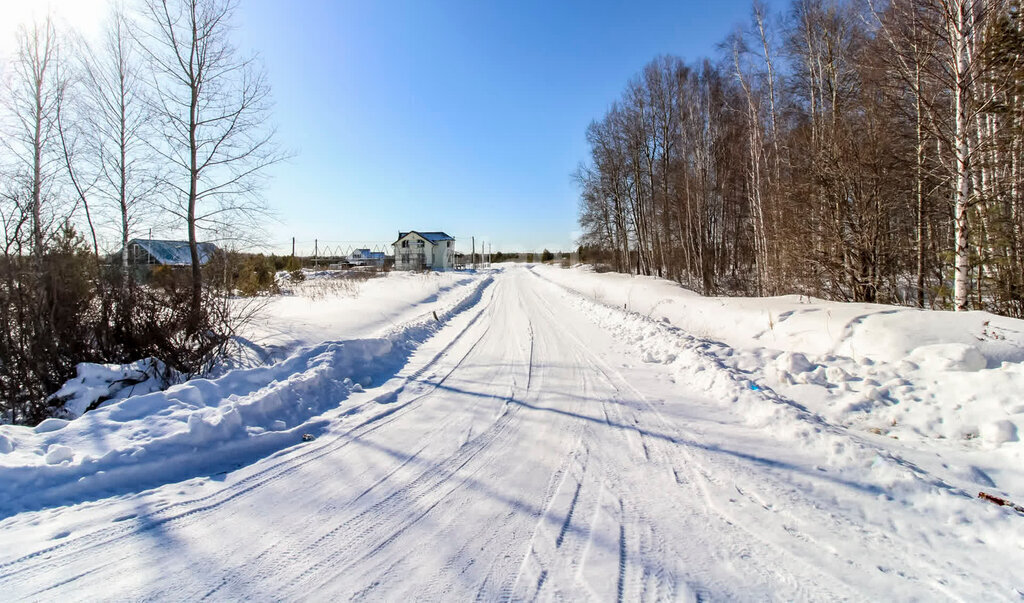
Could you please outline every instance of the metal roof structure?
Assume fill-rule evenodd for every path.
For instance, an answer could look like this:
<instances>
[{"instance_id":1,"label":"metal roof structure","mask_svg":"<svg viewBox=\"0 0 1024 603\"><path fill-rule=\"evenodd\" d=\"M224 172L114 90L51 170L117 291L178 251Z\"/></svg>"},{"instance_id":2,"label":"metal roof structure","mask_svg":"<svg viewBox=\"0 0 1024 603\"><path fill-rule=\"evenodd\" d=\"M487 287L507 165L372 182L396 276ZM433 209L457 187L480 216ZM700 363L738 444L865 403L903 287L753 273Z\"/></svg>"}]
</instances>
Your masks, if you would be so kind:
<instances>
[{"instance_id":1,"label":"metal roof structure","mask_svg":"<svg viewBox=\"0 0 1024 603\"><path fill-rule=\"evenodd\" d=\"M409 234L416 234L429 241L433 244L437 244L439 242L449 240L454 241L455 238L443 232L436 231L428 232L415 231L401 232L400 230L398 239L396 243Z\"/></svg>"},{"instance_id":2,"label":"metal roof structure","mask_svg":"<svg viewBox=\"0 0 1024 603\"><path fill-rule=\"evenodd\" d=\"M134 244L138 246L148 253L155 263L166 265L191 265L191 256L188 241L181 241L146 239L133 239L128 242L129 247ZM208 262L217 250L216 244L205 242L197 244L200 258L200 263L204 264Z\"/></svg>"}]
</instances>

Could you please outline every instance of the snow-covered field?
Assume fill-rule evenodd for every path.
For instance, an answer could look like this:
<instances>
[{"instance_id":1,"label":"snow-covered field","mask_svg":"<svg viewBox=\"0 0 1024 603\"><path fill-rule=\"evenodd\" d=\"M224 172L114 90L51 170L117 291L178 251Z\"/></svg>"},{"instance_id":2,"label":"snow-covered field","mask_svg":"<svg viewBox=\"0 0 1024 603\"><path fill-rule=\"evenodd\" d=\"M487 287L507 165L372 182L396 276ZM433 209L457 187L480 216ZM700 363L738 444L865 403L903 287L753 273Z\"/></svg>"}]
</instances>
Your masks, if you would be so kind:
<instances>
[{"instance_id":1,"label":"snow-covered field","mask_svg":"<svg viewBox=\"0 0 1024 603\"><path fill-rule=\"evenodd\" d=\"M447 296L456 295L461 287L474 279L463 272L425 273L393 272L363 280L335 278L331 272L312 273L307 271L310 275L301 283L282 282L283 295L271 297L258 319L248 329L246 337L257 342L262 350L271 352L272 358L288 355L298 347L318 344L326 340L350 339L371 337L421 315L428 306L444 305Z\"/></svg>"},{"instance_id":2,"label":"snow-covered field","mask_svg":"<svg viewBox=\"0 0 1024 603\"><path fill-rule=\"evenodd\" d=\"M272 363L113 402L70 422L51 420L34 429L0 425L0 587L5 599L469 599L970 599L1018 600L1024 595L1024 514L977 498L978 491L1023 502L1024 322L979 313L953 314L783 297L766 300L703 298L662 280L542 266L514 266L479 274L394 275L319 294L276 297L248 337Z\"/></svg>"}]
</instances>

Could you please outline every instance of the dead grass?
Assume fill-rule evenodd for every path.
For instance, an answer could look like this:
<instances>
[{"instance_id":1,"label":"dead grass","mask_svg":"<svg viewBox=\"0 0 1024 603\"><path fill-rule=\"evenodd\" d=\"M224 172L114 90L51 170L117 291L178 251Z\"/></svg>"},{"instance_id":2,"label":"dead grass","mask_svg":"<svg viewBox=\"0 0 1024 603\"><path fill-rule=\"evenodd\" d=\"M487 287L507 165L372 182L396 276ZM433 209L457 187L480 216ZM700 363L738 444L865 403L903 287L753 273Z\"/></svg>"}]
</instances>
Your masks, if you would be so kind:
<instances>
[{"instance_id":1,"label":"dead grass","mask_svg":"<svg viewBox=\"0 0 1024 603\"><path fill-rule=\"evenodd\" d=\"M386 276L386 273L367 270L324 270L314 272L310 271L303 281L282 283L281 287L282 293L316 300L334 297L354 297L358 295L364 283L371 279Z\"/></svg>"}]
</instances>

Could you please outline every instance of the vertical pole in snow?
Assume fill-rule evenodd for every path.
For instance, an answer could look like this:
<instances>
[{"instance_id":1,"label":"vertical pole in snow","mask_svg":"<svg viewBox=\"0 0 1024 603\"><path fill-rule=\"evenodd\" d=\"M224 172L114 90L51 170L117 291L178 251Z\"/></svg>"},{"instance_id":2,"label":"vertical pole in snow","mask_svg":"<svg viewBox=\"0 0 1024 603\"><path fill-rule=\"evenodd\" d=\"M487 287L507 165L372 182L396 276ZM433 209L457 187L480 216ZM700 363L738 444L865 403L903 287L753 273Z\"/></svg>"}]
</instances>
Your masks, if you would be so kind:
<instances>
[{"instance_id":1,"label":"vertical pole in snow","mask_svg":"<svg viewBox=\"0 0 1024 603\"><path fill-rule=\"evenodd\" d=\"M295 237L292 237L292 250L291 254L293 258L295 255Z\"/></svg>"},{"instance_id":2,"label":"vertical pole in snow","mask_svg":"<svg viewBox=\"0 0 1024 603\"><path fill-rule=\"evenodd\" d=\"M315 239L314 258L314 267L318 267L318 239Z\"/></svg>"},{"instance_id":3,"label":"vertical pole in snow","mask_svg":"<svg viewBox=\"0 0 1024 603\"><path fill-rule=\"evenodd\" d=\"M471 261L474 269L476 268L475 255L475 236L471 237L472 247Z\"/></svg>"}]
</instances>

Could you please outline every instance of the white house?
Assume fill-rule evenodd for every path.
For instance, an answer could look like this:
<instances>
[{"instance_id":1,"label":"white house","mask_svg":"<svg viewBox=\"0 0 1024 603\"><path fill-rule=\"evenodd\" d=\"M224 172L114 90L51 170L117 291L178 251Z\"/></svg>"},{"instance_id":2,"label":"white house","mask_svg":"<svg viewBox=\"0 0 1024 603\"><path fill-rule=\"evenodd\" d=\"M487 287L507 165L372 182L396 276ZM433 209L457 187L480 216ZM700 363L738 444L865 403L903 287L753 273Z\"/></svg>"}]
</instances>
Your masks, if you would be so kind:
<instances>
[{"instance_id":1,"label":"white house","mask_svg":"<svg viewBox=\"0 0 1024 603\"><path fill-rule=\"evenodd\" d=\"M399 232L398 240L393 245L395 249L395 270L442 270L454 268L455 239L444 232L423 232L411 231L409 232Z\"/></svg>"}]
</instances>

